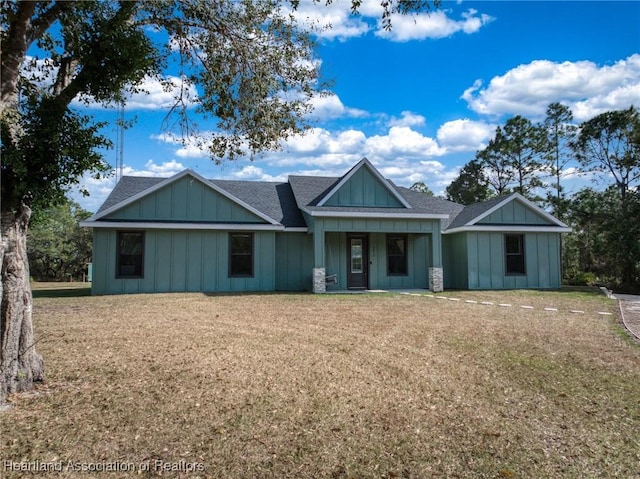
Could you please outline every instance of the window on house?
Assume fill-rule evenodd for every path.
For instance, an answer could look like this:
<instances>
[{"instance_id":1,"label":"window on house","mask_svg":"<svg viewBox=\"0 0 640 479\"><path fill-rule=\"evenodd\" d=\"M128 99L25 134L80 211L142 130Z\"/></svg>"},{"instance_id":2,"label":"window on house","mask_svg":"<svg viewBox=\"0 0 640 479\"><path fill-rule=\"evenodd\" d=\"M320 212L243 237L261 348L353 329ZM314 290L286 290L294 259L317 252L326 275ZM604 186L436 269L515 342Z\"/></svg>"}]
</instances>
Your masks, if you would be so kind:
<instances>
[{"instance_id":1,"label":"window on house","mask_svg":"<svg viewBox=\"0 0 640 479\"><path fill-rule=\"evenodd\" d=\"M387 275L392 276L408 275L407 246L407 235L387 235Z\"/></svg>"},{"instance_id":2,"label":"window on house","mask_svg":"<svg viewBox=\"0 0 640 479\"><path fill-rule=\"evenodd\" d=\"M229 249L230 253L229 262L229 277L253 277L253 234L249 233L231 233L229 236Z\"/></svg>"},{"instance_id":3,"label":"window on house","mask_svg":"<svg viewBox=\"0 0 640 479\"><path fill-rule=\"evenodd\" d=\"M505 235L505 248L506 258L505 262L506 266L506 275L526 275L525 264L524 241L524 235Z\"/></svg>"},{"instance_id":4,"label":"window on house","mask_svg":"<svg viewBox=\"0 0 640 479\"><path fill-rule=\"evenodd\" d=\"M144 248L145 236L144 232L136 231L121 231L117 233L117 254L116 277L121 278L143 278L144 253Z\"/></svg>"}]
</instances>

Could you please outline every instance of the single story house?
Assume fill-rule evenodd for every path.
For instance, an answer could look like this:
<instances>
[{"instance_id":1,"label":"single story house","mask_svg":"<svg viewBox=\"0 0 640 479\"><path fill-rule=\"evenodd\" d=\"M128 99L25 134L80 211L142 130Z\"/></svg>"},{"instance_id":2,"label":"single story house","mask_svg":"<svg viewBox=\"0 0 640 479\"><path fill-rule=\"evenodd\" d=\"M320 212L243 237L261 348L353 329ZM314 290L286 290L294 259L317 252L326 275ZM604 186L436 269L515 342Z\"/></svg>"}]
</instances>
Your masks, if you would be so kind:
<instances>
[{"instance_id":1,"label":"single story house","mask_svg":"<svg viewBox=\"0 0 640 479\"><path fill-rule=\"evenodd\" d=\"M93 294L148 293L155 292L324 291L354 289L466 289L559 288L561 284L560 236L570 228L519 194L514 194L467 207L398 186L386 178L365 158L341 177L291 176L284 182L209 180L188 169L170 178L122 177L97 213L81 224L93 229Z\"/></svg>"}]
</instances>

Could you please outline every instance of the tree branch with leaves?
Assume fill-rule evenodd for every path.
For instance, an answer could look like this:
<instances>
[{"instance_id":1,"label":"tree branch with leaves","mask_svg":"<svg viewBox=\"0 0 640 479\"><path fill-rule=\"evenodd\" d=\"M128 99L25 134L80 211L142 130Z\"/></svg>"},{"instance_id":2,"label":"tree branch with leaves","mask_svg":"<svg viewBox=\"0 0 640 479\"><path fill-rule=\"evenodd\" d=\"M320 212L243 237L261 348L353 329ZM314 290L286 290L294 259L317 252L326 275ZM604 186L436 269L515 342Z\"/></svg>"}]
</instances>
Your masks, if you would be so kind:
<instances>
[{"instance_id":1,"label":"tree branch with leaves","mask_svg":"<svg viewBox=\"0 0 640 479\"><path fill-rule=\"evenodd\" d=\"M127 93L142 91L145 80L153 79L168 87L167 67L178 68L181 84L164 126L176 126L176 136L187 142L197 135L197 115L213 121L216 125L209 137L199 138L199 146L208 150L214 161L238 159L278 147L283 139L305 130L312 98L324 94L312 33L298 24L291 11L299 3L294 0L189 0L19 1L1 0L0 136L2 141L1 200L2 220L0 252L2 275L0 338L0 403L4 402L8 393L29 389L34 381L44 378L43 362L34 349L26 240L31 211L61 202L70 187L79 183L85 174L100 179L111 170L99 151L112 146L101 130L105 126L74 106L74 102L97 103L107 107L126 102ZM383 0L382 25L390 29L393 15L428 11L440 1ZM357 14L361 1L351 0L352 11ZM41 58L28 54L36 45ZM192 85L198 94L189 98Z\"/></svg>"}]
</instances>

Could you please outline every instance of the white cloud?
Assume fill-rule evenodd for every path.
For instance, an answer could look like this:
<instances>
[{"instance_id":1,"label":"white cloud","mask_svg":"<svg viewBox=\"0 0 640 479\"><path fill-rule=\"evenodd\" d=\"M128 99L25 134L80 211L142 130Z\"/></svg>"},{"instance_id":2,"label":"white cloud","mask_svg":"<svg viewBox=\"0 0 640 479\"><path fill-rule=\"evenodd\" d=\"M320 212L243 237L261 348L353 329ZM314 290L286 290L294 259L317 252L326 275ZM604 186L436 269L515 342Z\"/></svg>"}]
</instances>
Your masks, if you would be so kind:
<instances>
[{"instance_id":1,"label":"white cloud","mask_svg":"<svg viewBox=\"0 0 640 479\"><path fill-rule=\"evenodd\" d=\"M187 142L177 150L175 152L176 155L181 158L209 158L210 154L200 143L196 142Z\"/></svg>"},{"instance_id":2,"label":"white cloud","mask_svg":"<svg viewBox=\"0 0 640 479\"><path fill-rule=\"evenodd\" d=\"M473 9L469 9L462 14L460 19L456 20L449 17L450 10L438 10L430 12L402 15L393 13L391 18L392 28L389 32L383 29L381 20L383 11L380 0L364 0L358 10L358 15L351 15L351 0L334 0L328 5L323 2L302 1L293 14L300 24L305 25L318 37L323 39L344 41L350 38L362 36L373 30L377 36L391 40L402 42L430 38L435 39L447 37L459 32L469 34L477 32L480 28L494 19L488 15L479 13Z\"/></svg>"},{"instance_id":3,"label":"white cloud","mask_svg":"<svg viewBox=\"0 0 640 479\"><path fill-rule=\"evenodd\" d=\"M209 158L210 156L208 149L211 143L207 138L210 132L200 132L199 136L194 135L182 138L176 135L169 133L164 133L150 136L150 138L176 147L174 154L180 158Z\"/></svg>"},{"instance_id":4,"label":"white cloud","mask_svg":"<svg viewBox=\"0 0 640 479\"><path fill-rule=\"evenodd\" d=\"M287 181L287 175L278 175L274 176L267 173L261 168L254 165L248 165L227 175L217 175L220 176L224 176L224 178L229 179L249 181L258 181L281 182Z\"/></svg>"},{"instance_id":5,"label":"white cloud","mask_svg":"<svg viewBox=\"0 0 640 479\"><path fill-rule=\"evenodd\" d=\"M494 77L485 88L479 79L463 93L462 98L468 103L470 108L478 113L488 115L520 114L533 118L543 117L548 105L553 102L561 102L569 107L578 121L582 121L608 110L623 109L640 102L640 54L635 54L612 65L599 66L590 61L556 63L546 60L538 60L517 67L500 76Z\"/></svg>"},{"instance_id":6,"label":"white cloud","mask_svg":"<svg viewBox=\"0 0 640 479\"><path fill-rule=\"evenodd\" d=\"M156 164L153 160L148 160L145 165L145 169L141 171L137 172L131 168L128 169L127 175L144 176L149 176L153 177L158 176L171 176L185 169L185 166L175 160L164 162L160 164Z\"/></svg>"},{"instance_id":7,"label":"white cloud","mask_svg":"<svg viewBox=\"0 0 640 479\"><path fill-rule=\"evenodd\" d=\"M438 130L437 135L438 141L442 147L447 149L448 152L473 151L484 148L489 140L494 136L496 126L483 122L466 119L458 119L444 123Z\"/></svg>"},{"instance_id":8,"label":"white cloud","mask_svg":"<svg viewBox=\"0 0 640 479\"><path fill-rule=\"evenodd\" d=\"M416 126L425 126L426 120L424 116L408 111L403 111L400 118L393 117L389 120L388 125L391 126L405 126L409 127Z\"/></svg>"},{"instance_id":9,"label":"white cloud","mask_svg":"<svg viewBox=\"0 0 640 479\"><path fill-rule=\"evenodd\" d=\"M168 109L175 105L178 98L182 98L186 106L193 106L197 100L198 96L195 86L184 79L174 76L167 76L161 81L156 78L147 77L139 87L140 92L129 95L126 100L126 108L131 110L146 109Z\"/></svg>"},{"instance_id":10,"label":"white cloud","mask_svg":"<svg viewBox=\"0 0 640 479\"><path fill-rule=\"evenodd\" d=\"M309 116L314 119L323 120L345 117L360 118L368 115L367 111L346 107L337 95L333 94L328 94L326 95L316 96L311 99L310 103L313 109Z\"/></svg>"},{"instance_id":11,"label":"white cloud","mask_svg":"<svg viewBox=\"0 0 640 479\"><path fill-rule=\"evenodd\" d=\"M491 16L484 14L479 14L475 9L470 9L463 13L461 20L455 20L449 17L446 12L442 10L412 15L405 15L393 14L391 20L393 28L389 31L380 29L376 32L376 36L400 42L404 42L412 40L436 39L445 38L459 32L469 34L476 33L479 29L493 20Z\"/></svg>"},{"instance_id":12,"label":"white cloud","mask_svg":"<svg viewBox=\"0 0 640 479\"><path fill-rule=\"evenodd\" d=\"M174 106L180 98L186 107L190 107L196 104L198 97L196 87L192 83L175 76L166 76L161 79L150 77L146 77L140 84L136 86L136 93L125 93L126 110L146 110L169 109ZM97 109L107 108L114 109L117 105L113 103L106 105L98 104L91 98L85 96L81 96L73 101L73 105L77 107L85 107Z\"/></svg>"},{"instance_id":13,"label":"white cloud","mask_svg":"<svg viewBox=\"0 0 640 479\"><path fill-rule=\"evenodd\" d=\"M436 156L440 156L446 152L433 139L425 136L409 127L403 126L392 126L387 135L376 135L368 138L365 145L366 154L369 159L378 158L378 157L402 159L413 158L418 159Z\"/></svg>"}]
</instances>

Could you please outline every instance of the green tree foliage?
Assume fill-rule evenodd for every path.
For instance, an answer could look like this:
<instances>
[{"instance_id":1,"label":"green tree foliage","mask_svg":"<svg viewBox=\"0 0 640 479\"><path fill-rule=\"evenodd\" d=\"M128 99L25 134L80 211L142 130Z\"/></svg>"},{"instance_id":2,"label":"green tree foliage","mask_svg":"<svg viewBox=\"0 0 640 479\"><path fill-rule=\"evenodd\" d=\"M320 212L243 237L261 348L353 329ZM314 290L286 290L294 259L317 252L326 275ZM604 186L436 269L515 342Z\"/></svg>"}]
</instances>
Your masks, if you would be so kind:
<instances>
[{"instance_id":1,"label":"green tree foliage","mask_svg":"<svg viewBox=\"0 0 640 479\"><path fill-rule=\"evenodd\" d=\"M640 286L640 195L635 193L627 199L626 211L623 213L622 198L619 190L613 185L602 192L589 188L585 188L572 197L567 214L567 220L574 230L565 238L563 256L565 277L571 281L579 277L585 272L593 273L602 282L612 287L634 290Z\"/></svg>"},{"instance_id":2,"label":"green tree foliage","mask_svg":"<svg viewBox=\"0 0 640 479\"><path fill-rule=\"evenodd\" d=\"M175 98L171 117L167 119L167 126L175 125L182 133L194 133L195 123L189 116L192 110L213 116L218 121L218 130L208 140L211 154L217 158L235 158L247 153L276 148L280 139L304 129L309 99L319 92L317 63L313 61L313 42L279 6L277 1L259 1L69 2L10 2L3 6L3 47L2 178L2 209L16 208L22 200L32 206L47 205L52 201L61 200L65 190L87 171L99 177L109 169L96 149L110 145L99 133L103 125L94 123L89 116L76 114L70 107L72 99L82 98L106 104L121 101L125 92L137 90L144 79L151 77L166 82L163 72L170 60L177 62L184 85ZM26 50L35 43L43 49L50 60L33 61L26 57ZM61 32L53 37L46 34L45 25L59 27ZM198 85L198 98L188 98L189 85ZM11 72L16 70L15 88L11 89ZM159 32L165 33L166 42L158 44ZM54 78L48 85L39 80L43 77Z\"/></svg>"},{"instance_id":3,"label":"green tree foliage","mask_svg":"<svg viewBox=\"0 0 640 479\"><path fill-rule=\"evenodd\" d=\"M574 231L563 238L563 263L565 278L570 281L580 282L586 277L596 278L614 288L640 290L640 116L635 106L625 110L604 112L577 126L573 124L573 115L567 107L553 102L547 109L545 120L539 126L520 116L509 119L504 125L497 128L495 135L486 148L477 152L475 159L465 165L458 176L447 189L447 199L469 205L492 197L515 191L538 201L543 171L549 171L553 180L554 194L548 193L547 200L555 215L570 225ZM604 189L586 188L569 197L565 196L561 182L568 165L574 163L581 166L582 172L591 174Z\"/></svg>"},{"instance_id":4,"label":"green tree foliage","mask_svg":"<svg viewBox=\"0 0 640 479\"><path fill-rule=\"evenodd\" d=\"M494 195L485 176L481 162L475 159L465 165L461 170L459 175L446 189L446 199L465 205L468 205L488 200Z\"/></svg>"},{"instance_id":5,"label":"green tree foliage","mask_svg":"<svg viewBox=\"0 0 640 479\"><path fill-rule=\"evenodd\" d=\"M541 160L544 150L544 140L541 128L522 116L516 116L506 121L505 126L497 126L494 137L484 149L478 151L473 161L465 165L460 175L447 190L448 198L466 204L483 200L495 195L500 196L516 192L535 200L535 190L543 185L541 178L544 167Z\"/></svg>"},{"instance_id":6,"label":"green tree foliage","mask_svg":"<svg viewBox=\"0 0 640 479\"><path fill-rule=\"evenodd\" d=\"M86 173L98 179L110 169L97 150L111 145L100 133L102 125L72 109L72 100L108 104L124 101L127 92L140 90L143 80L151 78L170 86L163 74L169 64L178 69L182 85L164 125L169 129L175 127L181 135L192 134L197 127L193 112L216 122L215 131L201 143L218 162L278 147L281 140L305 129L312 98L324 92L310 31L301 28L289 10L298 0L189 0L19 1L1 0L0 130L2 155L1 186L2 241L0 245L2 299L0 325L0 404L9 392L29 389L33 381L44 378L43 362L34 349L26 240L32 207L43 209L64 201L65 192ZM391 15L430 9L437 1L384 0L382 23L390 29ZM37 45L41 58L33 58L27 55ZM351 0L354 13L360 9L361 0ZM198 95L188 95L194 85Z\"/></svg>"},{"instance_id":7,"label":"green tree foliage","mask_svg":"<svg viewBox=\"0 0 640 479\"><path fill-rule=\"evenodd\" d=\"M631 188L637 189L640 184L640 116L638 110L633 106L626 110L612 111L603 113L585 122L580 125L580 132L574 146L578 158L584 170L597 173L604 173L612 176L624 202Z\"/></svg>"},{"instance_id":8,"label":"green tree foliage","mask_svg":"<svg viewBox=\"0 0 640 479\"><path fill-rule=\"evenodd\" d=\"M578 131L577 126L573 124L573 115L570 109L564 105L556 102L549 105L546 111L546 117L541 126L543 137L545 153L545 158L549 172L554 180L552 184L555 189L555 196L550 191L547 195L547 202L551 205L556 216L563 218L567 206L567 202L564 196L561 181L568 165L576 159L571 146L574 142Z\"/></svg>"},{"instance_id":9,"label":"green tree foliage","mask_svg":"<svg viewBox=\"0 0 640 479\"><path fill-rule=\"evenodd\" d=\"M515 177L513 169L509 163L508 158L501 153L503 136L501 127L498 127L494 138L490 140L486 148L477 152L474 161L479 165L488 186L494 191L497 196L501 196L510 193Z\"/></svg>"},{"instance_id":10,"label":"green tree foliage","mask_svg":"<svg viewBox=\"0 0 640 479\"><path fill-rule=\"evenodd\" d=\"M90 212L83 210L77 203L67 200L61 204L37 211L32 218L28 239L28 254L30 266L30 274L35 281L58 281L81 280L87 269L87 264L91 261L92 251L92 234L90 230L80 227L79 223L91 216Z\"/></svg>"},{"instance_id":11,"label":"green tree foliage","mask_svg":"<svg viewBox=\"0 0 640 479\"><path fill-rule=\"evenodd\" d=\"M494 171L494 177L501 179L496 182L496 191L498 195L505 194L510 190L531 197L535 189L541 186L540 174L543 166L540 160L543 150L541 130L529 120L521 116L517 116L507 120L504 126L496 128L496 135L483 152L479 155L484 167Z\"/></svg>"},{"instance_id":12,"label":"green tree foliage","mask_svg":"<svg viewBox=\"0 0 640 479\"><path fill-rule=\"evenodd\" d=\"M428 196L434 196L434 194L431 190L424 182L420 181L421 182L415 182L410 188L411 190L419 192L424 194Z\"/></svg>"},{"instance_id":13,"label":"green tree foliage","mask_svg":"<svg viewBox=\"0 0 640 479\"><path fill-rule=\"evenodd\" d=\"M599 196L589 192L589 197L595 196L607 213L600 216L595 227L596 231L606 239L606 248L596 253L608 262L607 271L602 271L602 275L610 279L611 283L638 287L640 283L640 119L638 111L634 106L629 109L602 113L580 125L580 132L574 144L574 148L584 171L599 174L600 179L612 178L613 182L605 192ZM579 205L582 199L578 195L574 201Z\"/></svg>"}]
</instances>

